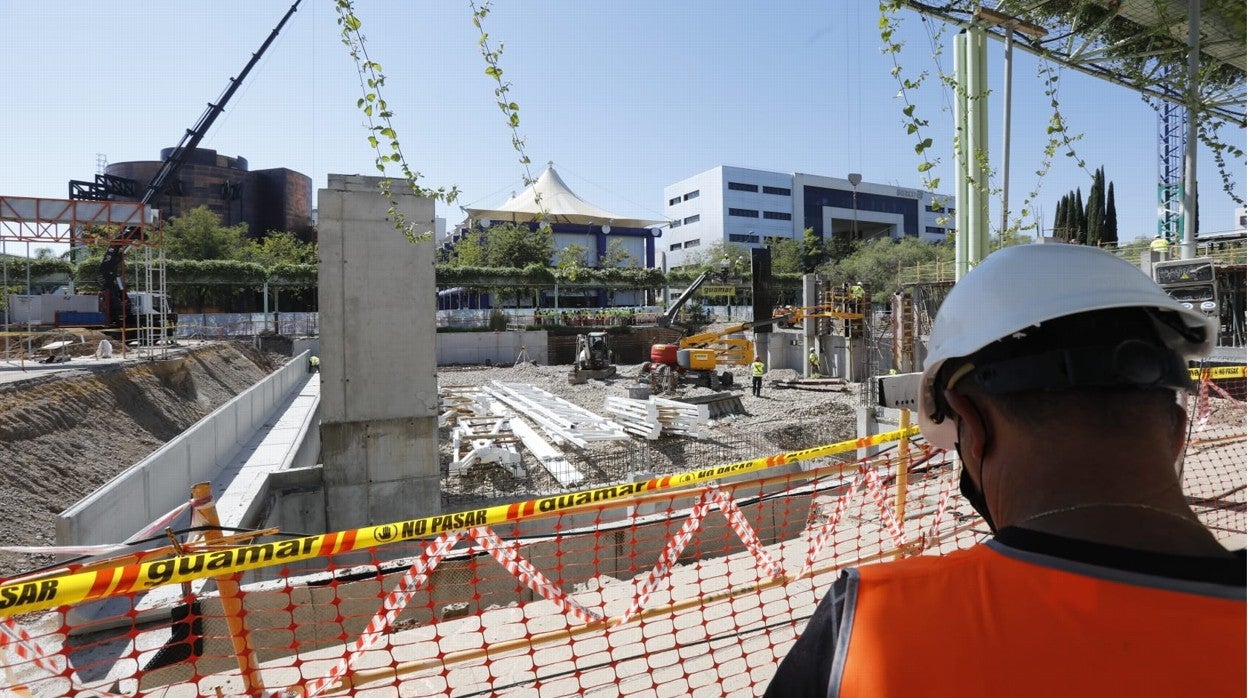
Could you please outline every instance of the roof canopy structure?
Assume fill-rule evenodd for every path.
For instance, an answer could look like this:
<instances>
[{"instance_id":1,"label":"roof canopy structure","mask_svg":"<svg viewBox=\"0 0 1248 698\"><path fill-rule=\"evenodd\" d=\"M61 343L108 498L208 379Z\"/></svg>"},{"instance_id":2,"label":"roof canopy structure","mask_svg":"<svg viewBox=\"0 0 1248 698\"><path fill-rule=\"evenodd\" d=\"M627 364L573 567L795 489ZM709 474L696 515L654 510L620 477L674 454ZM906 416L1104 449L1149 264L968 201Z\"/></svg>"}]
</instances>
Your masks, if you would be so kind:
<instances>
[{"instance_id":1,"label":"roof canopy structure","mask_svg":"<svg viewBox=\"0 0 1248 698\"><path fill-rule=\"evenodd\" d=\"M532 185L496 208L464 208L470 218L499 222L527 223L542 220L552 223L600 225L610 225L622 228L643 228L662 224L667 221L632 218L606 210L586 201L571 191L555 170L551 162Z\"/></svg>"},{"instance_id":2,"label":"roof canopy structure","mask_svg":"<svg viewBox=\"0 0 1248 698\"><path fill-rule=\"evenodd\" d=\"M1149 97L1194 107L1206 116L1243 126L1245 122L1245 62L1245 0L1201 0L1199 20L1201 74L1195 104L1187 99L1188 0L1006 0L984 4L1046 31L1043 37L1023 37L1015 46L1097 77L1134 89ZM959 25L968 25L981 0L954 0L944 3L928 3L917 0L905 0L908 7ZM1002 37L1007 30L1000 25L986 27L990 33Z\"/></svg>"}]
</instances>

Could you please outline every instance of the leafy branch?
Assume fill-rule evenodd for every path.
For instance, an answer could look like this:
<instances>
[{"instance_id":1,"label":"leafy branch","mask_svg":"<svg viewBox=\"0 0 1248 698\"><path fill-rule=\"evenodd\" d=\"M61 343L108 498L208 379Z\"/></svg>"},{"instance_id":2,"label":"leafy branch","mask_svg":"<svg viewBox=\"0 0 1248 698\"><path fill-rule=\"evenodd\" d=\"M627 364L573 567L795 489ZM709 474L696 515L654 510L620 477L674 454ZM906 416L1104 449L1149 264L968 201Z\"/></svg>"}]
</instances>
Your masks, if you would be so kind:
<instances>
[{"instance_id":1,"label":"leafy branch","mask_svg":"<svg viewBox=\"0 0 1248 698\"><path fill-rule=\"evenodd\" d=\"M1229 153L1232 157L1244 158L1244 150L1230 143L1223 142L1220 138L1218 132L1223 123L1218 121L1210 122L1203 120L1198 120L1198 139L1211 150L1222 181L1222 188L1235 203L1242 206L1246 201L1237 194L1235 181L1226 166L1225 155Z\"/></svg>"},{"instance_id":2,"label":"leafy branch","mask_svg":"<svg viewBox=\"0 0 1248 698\"><path fill-rule=\"evenodd\" d=\"M422 175L410 167L403 154L402 148L392 121L395 114L383 96L381 91L386 79L380 64L369 57L364 36L361 31L362 23L354 9L352 0L336 0L337 23L340 27L341 41L348 48L350 57L355 61L362 95L356 102L367 122L369 144L376 154L375 167L383 176L378 185L379 191L389 204L387 214L397 229L413 242L429 238L430 233L416 234L414 223L408 222L404 213L400 210L392 188L392 180L388 173L388 163L398 164L409 191L415 196L436 199L449 204L455 201L459 193L458 187L430 189L423 188L416 182Z\"/></svg>"},{"instance_id":3,"label":"leafy branch","mask_svg":"<svg viewBox=\"0 0 1248 698\"><path fill-rule=\"evenodd\" d=\"M881 52L889 55L893 63L890 73L897 81L901 89L898 94L905 103L902 112L905 118L905 126L907 134L916 136L915 151L923 160L917 168L922 177L923 186L930 191L936 190L940 183L939 178L933 178L930 173L940 162L939 158L930 157L928 151L933 145L932 138L924 136L922 129L930 124L928 120L919 118L915 113L918 105L910 100L909 93L919 88L928 76L926 70L913 79L903 76L899 58L905 43L894 38L900 23L898 17L900 10L907 4L902 0L881 0L879 7L881 14L878 23L882 43Z\"/></svg>"},{"instance_id":4,"label":"leafy branch","mask_svg":"<svg viewBox=\"0 0 1248 698\"><path fill-rule=\"evenodd\" d=\"M524 171L524 184L531 187L536 181L532 175L530 167L531 161L525 150L525 139L520 135L519 128L520 122L519 105L510 98L511 83L502 81L503 71L500 65L500 59L504 47L501 41L496 49L490 47L489 36L484 27L484 21L492 9L491 0L484 0L479 4L474 0L468 0L473 15L472 22L479 32L478 45L486 65L485 74L495 81L494 94L497 106L506 118L506 122L511 133L511 145L519 155L519 159ZM548 212L542 204L540 193L535 192L535 202L539 209L537 219L544 222Z\"/></svg>"},{"instance_id":5,"label":"leafy branch","mask_svg":"<svg viewBox=\"0 0 1248 698\"><path fill-rule=\"evenodd\" d=\"M1042 190L1045 178L1052 168L1053 158L1066 137L1072 142L1082 138L1082 133L1069 138L1065 120L1061 112L1058 94L1060 83L1060 73L1055 72L1050 62L1046 60L1037 61L1037 75L1045 82L1044 94L1048 99L1052 110L1046 130L1047 140L1043 148L1043 154L1039 168L1035 172L1037 179L1031 190L1025 195L1016 219L1010 226L1008 233L1018 233L1025 229L1023 222L1031 213L1031 209ZM1043 234L1042 224L1037 224L1037 233ZM1067 151L1073 153L1073 148Z\"/></svg>"}]
</instances>

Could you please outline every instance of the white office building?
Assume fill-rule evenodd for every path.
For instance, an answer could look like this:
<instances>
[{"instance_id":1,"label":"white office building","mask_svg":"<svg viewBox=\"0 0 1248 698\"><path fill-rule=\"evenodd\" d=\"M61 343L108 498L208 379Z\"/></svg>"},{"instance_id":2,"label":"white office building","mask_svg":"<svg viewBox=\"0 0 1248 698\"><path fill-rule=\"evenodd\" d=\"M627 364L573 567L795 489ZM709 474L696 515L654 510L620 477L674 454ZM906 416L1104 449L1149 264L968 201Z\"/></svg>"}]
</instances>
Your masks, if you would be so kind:
<instances>
[{"instance_id":1,"label":"white office building","mask_svg":"<svg viewBox=\"0 0 1248 698\"><path fill-rule=\"evenodd\" d=\"M866 240L887 236L897 240L907 235L931 242L945 241L952 228L953 197L893 185L859 182L856 187L847 179L799 173L785 173L725 166L717 166L664 188L665 214L669 222L656 246L665 255L667 269L704 261L705 250L718 241L756 248L783 237L801 240L806 227L825 239L832 235L846 235Z\"/></svg>"}]
</instances>

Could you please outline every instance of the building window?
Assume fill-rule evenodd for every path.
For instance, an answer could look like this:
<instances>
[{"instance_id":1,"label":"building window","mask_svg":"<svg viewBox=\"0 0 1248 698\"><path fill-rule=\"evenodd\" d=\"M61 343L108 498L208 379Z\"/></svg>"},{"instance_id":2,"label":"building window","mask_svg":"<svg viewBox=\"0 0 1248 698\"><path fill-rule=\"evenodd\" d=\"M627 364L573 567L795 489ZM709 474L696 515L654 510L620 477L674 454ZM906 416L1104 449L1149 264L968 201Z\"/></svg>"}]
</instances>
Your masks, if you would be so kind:
<instances>
[{"instance_id":1,"label":"building window","mask_svg":"<svg viewBox=\"0 0 1248 698\"><path fill-rule=\"evenodd\" d=\"M758 235L750 234L729 234L729 242L744 243L758 243L760 239Z\"/></svg>"},{"instance_id":2,"label":"building window","mask_svg":"<svg viewBox=\"0 0 1248 698\"><path fill-rule=\"evenodd\" d=\"M787 188L767 186L763 186L763 193L768 194L784 196L791 196L791 189Z\"/></svg>"},{"instance_id":3,"label":"building window","mask_svg":"<svg viewBox=\"0 0 1248 698\"><path fill-rule=\"evenodd\" d=\"M700 221L700 214L694 214L683 219L683 224L690 224L695 223Z\"/></svg>"},{"instance_id":4,"label":"building window","mask_svg":"<svg viewBox=\"0 0 1248 698\"><path fill-rule=\"evenodd\" d=\"M763 219L778 220L784 220L786 221L791 220L791 213L783 212L763 211Z\"/></svg>"},{"instance_id":5,"label":"building window","mask_svg":"<svg viewBox=\"0 0 1248 698\"><path fill-rule=\"evenodd\" d=\"M757 218L759 217L759 211L756 210L733 208L729 208L728 212L730 216L740 217Z\"/></svg>"},{"instance_id":6,"label":"building window","mask_svg":"<svg viewBox=\"0 0 1248 698\"><path fill-rule=\"evenodd\" d=\"M694 190L690 192L683 195L683 200L686 201L693 199L698 198L700 194L699 190Z\"/></svg>"},{"instance_id":7,"label":"building window","mask_svg":"<svg viewBox=\"0 0 1248 698\"><path fill-rule=\"evenodd\" d=\"M744 191L757 193L759 189L757 185L730 181L727 186L729 190L740 191Z\"/></svg>"},{"instance_id":8,"label":"building window","mask_svg":"<svg viewBox=\"0 0 1248 698\"><path fill-rule=\"evenodd\" d=\"M784 236L764 236L764 243L767 245L773 245L780 242L784 240L788 240L793 239L785 236Z\"/></svg>"},{"instance_id":9,"label":"building window","mask_svg":"<svg viewBox=\"0 0 1248 698\"><path fill-rule=\"evenodd\" d=\"M675 228L679 227L683 224L682 220L679 219L671 221L669 228Z\"/></svg>"},{"instance_id":10,"label":"building window","mask_svg":"<svg viewBox=\"0 0 1248 698\"><path fill-rule=\"evenodd\" d=\"M700 246L700 239L695 239L693 240L687 241L683 244L686 249Z\"/></svg>"},{"instance_id":11,"label":"building window","mask_svg":"<svg viewBox=\"0 0 1248 698\"><path fill-rule=\"evenodd\" d=\"M941 235L945 235L945 229L938 227L927 226L924 231L929 234Z\"/></svg>"},{"instance_id":12,"label":"building window","mask_svg":"<svg viewBox=\"0 0 1248 698\"><path fill-rule=\"evenodd\" d=\"M682 200L680 196L678 196L671 199L669 199L668 204L671 205L675 205L681 203Z\"/></svg>"},{"instance_id":13,"label":"building window","mask_svg":"<svg viewBox=\"0 0 1248 698\"><path fill-rule=\"evenodd\" d=\"M674 243L670 245L669 246L669 251L674 251L679 250L683 247L681 243Z\"/></svg>"}]
</instances>

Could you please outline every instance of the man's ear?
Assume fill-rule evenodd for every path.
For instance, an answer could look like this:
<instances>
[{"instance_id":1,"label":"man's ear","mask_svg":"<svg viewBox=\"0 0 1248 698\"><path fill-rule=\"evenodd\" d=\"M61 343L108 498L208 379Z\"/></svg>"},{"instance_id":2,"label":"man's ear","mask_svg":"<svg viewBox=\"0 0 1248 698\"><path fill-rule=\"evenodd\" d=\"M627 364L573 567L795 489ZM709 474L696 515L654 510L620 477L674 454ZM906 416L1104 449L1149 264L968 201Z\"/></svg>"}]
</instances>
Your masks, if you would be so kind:
<instances>
[{"instance_id":1,"label":"man's ear","mask_svg":"<svg viewBox=\"0 0 1248 698\"><path fill-rule=\"evenodd\" d=\"M976 404L964 394L951 391L945 391L944 395L947 405L961 422L963 429L960 433L961 447L963 452L978 459L982 459L989 446L988 439L988 431L985 418Z\"/></svg>"}]
</instances>

